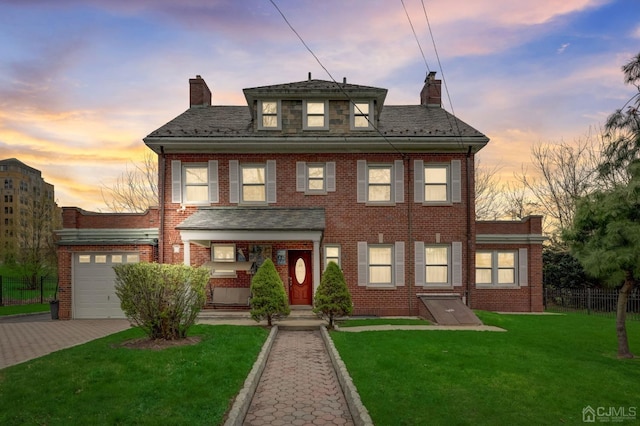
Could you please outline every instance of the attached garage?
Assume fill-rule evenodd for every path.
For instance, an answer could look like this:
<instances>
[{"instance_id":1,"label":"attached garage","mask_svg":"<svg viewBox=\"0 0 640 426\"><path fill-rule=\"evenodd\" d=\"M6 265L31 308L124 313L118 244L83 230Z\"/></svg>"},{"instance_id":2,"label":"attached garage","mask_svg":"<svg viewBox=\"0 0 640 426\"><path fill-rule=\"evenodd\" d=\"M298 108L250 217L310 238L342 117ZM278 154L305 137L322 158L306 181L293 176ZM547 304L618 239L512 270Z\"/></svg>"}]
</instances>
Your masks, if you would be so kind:
<instances>
[{"instance_id":1,"label":"attached garage","mask_svg":"<svg viewBox=\"0 0 640 426\"><path fill-rule=\"evenodd\" d=\"M140 253L124 252L106 252L102 253L75 253L73 261L73 317L79 319L112 318L124 318L125 316L120 307L120 301L115 292L115 275L114 266L125 263L138 263L140 259Z\"/></svg>"},{"instance_id":2,"label":"attached garage","mask_svg":"<svg viewBox=\"0 0 640 426\"><path fill-rule=\"evenodd\" d=\"M73 207L63 207L63 228L56 231L57 239L59 319L84 319L125 318L120 306L120 301L115 292L115 272L112 267L121 264L143 262L159 262L158 234L158 208L151 208L143 213L101 213L89 212Z\"/></svg>"}]
</instances>

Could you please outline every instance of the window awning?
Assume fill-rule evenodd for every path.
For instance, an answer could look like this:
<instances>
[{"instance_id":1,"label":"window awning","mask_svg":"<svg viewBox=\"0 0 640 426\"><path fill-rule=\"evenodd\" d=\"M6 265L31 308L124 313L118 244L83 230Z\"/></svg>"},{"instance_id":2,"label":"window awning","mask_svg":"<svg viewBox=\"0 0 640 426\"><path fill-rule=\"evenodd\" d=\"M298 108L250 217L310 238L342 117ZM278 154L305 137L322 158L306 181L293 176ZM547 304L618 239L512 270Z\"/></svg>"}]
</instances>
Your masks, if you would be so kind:
<instances>
[{"instance_id":1,"label":"window awning","mask_svg":"<svg viewBox=\"0 0 640 426\"><path fill-rule=\"evenodd\" d=\"M214 272L217 270L230 271L228 270L239 271L249 271L251 268L254 262L246 261L228 262L224 262L206 261L202 266L210 269Z\"/></svg>"}]
</instances>

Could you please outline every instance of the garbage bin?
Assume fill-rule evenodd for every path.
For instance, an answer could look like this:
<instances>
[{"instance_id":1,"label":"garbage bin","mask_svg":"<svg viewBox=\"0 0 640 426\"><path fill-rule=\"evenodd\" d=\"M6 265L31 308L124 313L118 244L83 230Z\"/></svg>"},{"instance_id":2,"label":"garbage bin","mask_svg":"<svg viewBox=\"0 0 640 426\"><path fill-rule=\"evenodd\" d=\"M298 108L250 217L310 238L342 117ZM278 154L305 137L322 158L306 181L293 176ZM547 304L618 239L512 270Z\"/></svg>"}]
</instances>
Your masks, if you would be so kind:
<instances>
[{"instance_id":1,"label":"garbage bin","mask_svg":"<svg viewBox=\"0 0 640 426\"><path fill-rule=\"evenodd\" d=\"M52 320L56 320L59 319L59 301L57 300L53 300L51 301L50 302L50 306L51 316Z\"/></svg>"}]
</instances>

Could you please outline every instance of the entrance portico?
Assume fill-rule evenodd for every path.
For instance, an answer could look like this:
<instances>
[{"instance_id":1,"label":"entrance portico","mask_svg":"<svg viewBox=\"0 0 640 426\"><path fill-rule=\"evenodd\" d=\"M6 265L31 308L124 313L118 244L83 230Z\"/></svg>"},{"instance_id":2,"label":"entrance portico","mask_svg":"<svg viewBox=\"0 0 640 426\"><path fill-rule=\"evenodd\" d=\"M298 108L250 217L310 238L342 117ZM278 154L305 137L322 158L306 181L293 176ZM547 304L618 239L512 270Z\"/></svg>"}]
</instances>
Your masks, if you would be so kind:
<instances>
[{"instance_id":1,"label":"entrance portico","mask_svg":"<svg viewBox=\"0 0 640 426\"><path fill-rule=\"evenodd\" d=\"M184 264L192 265L192 245L210 248L213 241L220 242L297 242L312 243L311 259L312 269L312 289L314 294L320 282L321 268L320 247L325 226L325 216L324 209L316 208L239 207L225 208L202 208L186 219L175 228L179 230L184 249ZM243 262L239 258L235 261L225 264L225 269L246 270L247 261Z\"/></svg>"}]
</instances>

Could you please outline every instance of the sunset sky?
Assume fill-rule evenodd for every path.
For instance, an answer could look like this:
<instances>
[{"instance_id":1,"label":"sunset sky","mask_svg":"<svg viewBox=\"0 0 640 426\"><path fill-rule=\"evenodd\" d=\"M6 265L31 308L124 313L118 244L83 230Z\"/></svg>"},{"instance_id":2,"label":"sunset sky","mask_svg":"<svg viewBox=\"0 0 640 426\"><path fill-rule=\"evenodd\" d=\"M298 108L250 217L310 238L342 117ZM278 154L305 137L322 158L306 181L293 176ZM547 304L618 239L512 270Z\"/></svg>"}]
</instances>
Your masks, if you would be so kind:
<instances>
[{"instance_id":1,"label":"sunset sky","mask_svg":"<svg viewBox=\"0 0 640 426\"><path fill-rule=\"evenodd\" d=\"M188 79L202 74L212 91L214 105L244 105L243 88L305 80L309 71L315 79L331 79L289 28L270 0L0 0L0 159L14 157L41 171L45 180L54 185L58 205L106 211L99 188L111 185L130 161L138 161L147 149L141 139L188 108ZM503 181L529 161L530 146L542 142L571 142L603 124L607 116L629 99L636 89L625 85L620 67L640 51L640 5L637 0L403 0L428 64L422 57L401 0L274 0L293 26L336 80L389 89L386 104L417 104L427 70L437 71L447 86L455 114L492 139L479 156L484 165L500 164ZM422 4L430 22L442 68L438 64ZM445 94L445 109L453 111Z\"/></svg>"}]
</instances>

